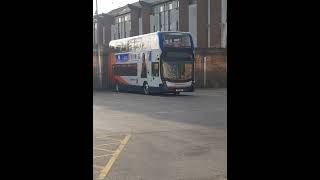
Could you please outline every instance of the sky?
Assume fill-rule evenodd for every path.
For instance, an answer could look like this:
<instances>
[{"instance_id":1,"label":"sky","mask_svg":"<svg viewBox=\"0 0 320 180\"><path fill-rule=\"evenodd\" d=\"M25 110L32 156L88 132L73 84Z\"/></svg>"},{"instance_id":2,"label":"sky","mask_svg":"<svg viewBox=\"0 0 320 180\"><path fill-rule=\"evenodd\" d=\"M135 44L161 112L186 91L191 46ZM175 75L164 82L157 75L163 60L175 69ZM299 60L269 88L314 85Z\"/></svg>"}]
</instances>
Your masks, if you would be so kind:
<instances>
[{"instance_id":1,"label":"sky","mask_svg":"<svg viewBox=\"0 0 320 180\"><path fill-rule=\"evenodd\" d=\"M119 7L125 6L125 5L133 3L139 1L137 0L97 0L98 6L98 12L99 14L104 13L106 13L110 11ZM96 0L93 0L93 14L95 14L96 8Z\"/></svg>"}]
</instances>

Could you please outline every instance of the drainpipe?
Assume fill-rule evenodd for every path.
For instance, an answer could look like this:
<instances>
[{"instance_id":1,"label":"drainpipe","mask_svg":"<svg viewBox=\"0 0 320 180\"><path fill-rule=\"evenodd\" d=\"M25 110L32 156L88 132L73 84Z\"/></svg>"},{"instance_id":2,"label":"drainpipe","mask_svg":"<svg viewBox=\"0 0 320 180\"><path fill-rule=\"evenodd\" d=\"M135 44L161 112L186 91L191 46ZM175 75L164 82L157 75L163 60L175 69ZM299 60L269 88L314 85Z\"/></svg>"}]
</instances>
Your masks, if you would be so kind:
<instances>
[{"instance_id":1,"label":"drainpipe","mask_svg":"<svg viewBox=\"0 0 320 180\"><path fill-rule=\"evenodd\" d=\"M99 34L100 30L99 32L100 28L99 27L99 23L102 23L100 22L99 22L98 9L98 5L97 0L96 1L96 10L95 14L96 12L97 22L97 27L96 32L97 32L96 36L97 38L97 42L98 58L98 69L99 75L98 73L99 82L99 86L101 90L102 88L102 72L101 57L101 51L100 53L101 49L100 44Z\"/></svg>"},{"instance_id":2,"label":"drainpipe","mask_svg":"<svg viewBox=\"0 0 320 180\"><path fill-rule=\"evenodd\" d=\"M101 49L98 37L100 36L97 36L98 42L98 49L97 47L98 51L98 64L99 78L99 84L101 90L102 88L102 71L101 66L102 68L101 61ZM99 33L98 31L97 35ZM98 27L97 29L99 29Z\"/></svg>"},{"instance_id":3,"label":"drainpipe","mask_svg":"<svg viewBox=\"0 0 320 180\"><path fill-rule=\"evenodd\" d=\"M208 48L210 48L210 42L211 44L210 39L210 35L211 37L210 30L211 29L210 25L211 27L210 22L210 17L211 13L210 8L210 0L208 0Z\"/></svg>"},{"instance_id":4,"label":"drainpipe","mask_svg":"<svg viewBox=\"0 0 320 180\"><path fill-rule=\"evenodd\" d=\"M207 57L204 57L204 79L203 77L204 83L204 88L206 88L206 65Z\"/></svg>"}]
</instances>

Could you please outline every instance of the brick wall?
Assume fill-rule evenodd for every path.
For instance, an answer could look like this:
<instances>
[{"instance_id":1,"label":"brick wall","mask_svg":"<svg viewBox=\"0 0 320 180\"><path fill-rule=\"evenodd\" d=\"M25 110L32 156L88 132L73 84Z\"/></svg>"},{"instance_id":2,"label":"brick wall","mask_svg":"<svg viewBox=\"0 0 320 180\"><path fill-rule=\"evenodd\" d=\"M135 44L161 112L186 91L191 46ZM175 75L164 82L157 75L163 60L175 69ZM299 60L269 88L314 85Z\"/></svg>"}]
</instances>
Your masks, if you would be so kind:
<instances>
[{"instance_id":1,"label":"brick wall","mask_svg":"<svg viewBox=\"0 0 320 180\"><path fill-rule=\"evenodd\" d=\"M96 89L98 88L98 83L97 68L97 56L93 56L93 88Z\"/></svg>"},{"instance_id":2,"label":"brick wall","mask_svg":"<svg viewBox=\"0 0 320 180\"><path fill-rule=\"evenodd\" d=\"M111 40L111 26L114 22L114 18L112 16L105 14L103 19L103 23L102 21L104 27L106 28L104 28L105 32L104 34L105 36L105 43L108 44ZM101 35L100 37L102 37Z\"/></svg>"},{"instance_id":3,"label":"brick wall","mask_svg":"<svg viewBox=\"0 0 320 180\"><path fill-rule=\"evenodd\" d=\"M210 32L210 46L214 48L220 48L221 46L221 6L222 8L221 1L223 0L210 0L210 9L211 13L210 18L210 27L211 25Z\"/></svg>"},{"instance_id":4,"label":"brick wall","mask_svg":"<svg viewBox=\"0 0 320 180\"><path fill-rule=\"evenodd\" d=\"M139 15L140 11L139 13L140 10L137 8L131 8L131 29L130 36L135 36L139 35Z\"/></svg>"},{"instance_id":5,"label":"brick wall","mask_svg":"<svg viewBox=\"0 0 320 180\"><path fill-rule=\"evenodd\" d=\"M145 34L150 33L150 21L151 7L143 7L141 10L142 26L142 34Z\"/></svg>"},{"instance_id":6,"label":"brick wall","mask_svg":"<svg viewBox=\"0 0 320 180\"><path fill-rule=\"evenodd\" d=\"M188 20L189 14L189 1L187 0L179 0L179 31L181 31L188 32L189 26L189 18Z\"/></svg>"},{"instance_id":7,"label":"brick wall","mask_svg":"<svg viewBox=\"0 0 320 180\"><path fill-rule=\"evenodd\" d=\"M195 75L196 87L204 87L204 57L207 57L206 64L206 87L211 88L226 88L227 86L227 61L226 56L224 52L196 52L195 61Z\"/></svg>"},{"instance_id":8,"label":"brick wall","mask_svg":"<svg viewBox=\"0 0 320 180\"><path fill-rule=\"evenodd\" d=\"M101 49L101 63L102 81L102 88L104 89L108 88L108 61L109 49L106 47L104 47L102 51ZM93 58L93 87L94 89L98 89L99 87L99 76L98 72L99 70L98 61L98 57L96 48L94 49Z\"/></svg>"},{"instance_id":9,"label":"brick wall","mask_svg":"<svg viewBox=\"0 0 320 180\"><path fill-rule=\"evenodd\" d=\"M208 47L208 35L207 31L208 13L208 0L198 0L197 3L197 40L198 40L197 44L199 48L204 48Z\"/></svg>"}]
</instances>

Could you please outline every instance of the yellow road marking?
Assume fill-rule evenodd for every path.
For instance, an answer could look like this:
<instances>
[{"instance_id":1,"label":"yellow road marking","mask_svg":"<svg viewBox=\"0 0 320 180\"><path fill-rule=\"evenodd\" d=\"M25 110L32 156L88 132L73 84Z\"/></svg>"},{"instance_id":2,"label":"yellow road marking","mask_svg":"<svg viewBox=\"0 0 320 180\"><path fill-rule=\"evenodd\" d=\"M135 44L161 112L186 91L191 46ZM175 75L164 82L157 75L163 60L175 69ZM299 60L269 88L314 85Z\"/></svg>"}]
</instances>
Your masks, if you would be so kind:
<instances>
[{"instance_id":1,"label":"yellow road marking","mask_svg":"<svg viewBox=\"0 0 320 180\"><path fill-rule=\"evenodd\" d=\"M97 147L106 146L108 145L119 144L117 143L109 143L105 144L101 144L95 146Z\"/></svg>"},{"instance_id":2,"label":"yellow road marking","mask_svg":"<svg viewBox=\"0 0 320 180\"><path fill-rule=\"evenodd\" d=\"M96 139L97 139L113 136L111 135L104 135L96 137Z\"/></svg>"},{"instance_id":3,"label":"yellow road marking","mask_svg":"<svg viewBox=\"0 0 320 180\"><path fill-rule=\"evenodd\" d=\"M111 168L114 163L125 146L128 142L131 136L132 135L127 135L121 142L121 144L120 144L115 152L106 165L100 172L98 179L99 180L103 180L108 174Z\"/></svg>"},{"instance_id":4,"label":"yellow road marking","mask_svg":"<svg viewBox=\"0 0 320 180\"><path fill-rule=\"evenodd\" d=\"M99 148L93 148L94 150L98 150L110 152L114 152L116 151L110 150Z\"/></svg>"},{"instance_id":5,"label":"yellow road marking","mask_svg":"<svg viewBox=\"0 0 320 180\"><path fill-rule=\"evenodd\" d=\"M94 156L94 158L105 157L113 155L114 154L104 154L106 155Z\"/></svg>"},{"instance_id":6,"label":"yellow road marking","mask_svg":"<svg viewBox=\"0 0 320 180\"><path fill-rule=\"evenodd\" d=\"M107 139L119 142L121 142L121 140L112 138L105 137L104 139L109 140Z\"/></svg>"},{"instance_id":7,"label":"yellow road marking","mask_svg":"<svg viewBox=\"0 0 320 180\"><path fill-rule=\"evenodd\" d=\"M93 165L93 167L101 170L104 168L103 166Z\"/></svg>"}]
</instances>

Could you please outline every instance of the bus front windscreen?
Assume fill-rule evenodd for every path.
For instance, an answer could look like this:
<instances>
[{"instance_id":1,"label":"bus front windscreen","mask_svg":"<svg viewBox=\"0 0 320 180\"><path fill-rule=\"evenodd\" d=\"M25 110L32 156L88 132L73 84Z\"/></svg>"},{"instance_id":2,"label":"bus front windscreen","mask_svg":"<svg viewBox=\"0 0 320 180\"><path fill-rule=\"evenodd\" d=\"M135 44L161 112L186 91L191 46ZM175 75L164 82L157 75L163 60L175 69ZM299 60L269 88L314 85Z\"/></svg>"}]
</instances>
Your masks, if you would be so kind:
<instances>
[{"instance_id":1,"label":"bus front windscreen","mask_svg":"<svg viewBox=\"0 0 320 180\"><path fill-rule=\"evenodd\" d=\"M188 53L176 52L174 53L167 53L162 62L162 72L163 78L168 80L171 81L177 81L175 80L184 81L188 81L192 79L193 71L193 62L192 55Z\"/></svg>"},{"instance_id":2,"label":"bus front windscreen","mask_svg":"<svg viewBox=\"0 0 320 180\"><path fill-rule=\"evenodd\" d=\"M191 39L189 35L184 33L164 33L163 36L163 42L164 48L191 48Z\"/></svg>"}]
</instances>

